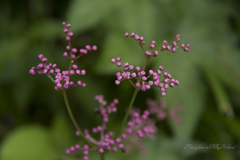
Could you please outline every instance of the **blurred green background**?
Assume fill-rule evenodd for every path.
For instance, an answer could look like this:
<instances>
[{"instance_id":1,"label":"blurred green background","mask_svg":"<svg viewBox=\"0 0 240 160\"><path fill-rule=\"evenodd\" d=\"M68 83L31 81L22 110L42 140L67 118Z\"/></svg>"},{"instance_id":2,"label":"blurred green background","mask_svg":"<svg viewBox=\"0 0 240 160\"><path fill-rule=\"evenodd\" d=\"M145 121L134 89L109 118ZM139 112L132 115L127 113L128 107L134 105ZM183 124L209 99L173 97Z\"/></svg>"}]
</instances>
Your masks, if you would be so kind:
<instances>
[{"instance_id":1,"label":"blurred green background","mask_svg":"<svg viewBox=\"0 0 240 160\"><path fill-rule=\"evenodd\" d=\"M65 156L65 149L81 141L73 135L75 131L66 113L62 94L53 90L54 86L46 76L37 75L33 76L28 74L30 68L37 65L39 61L37 55L41 53L48 58L50 62L56 63L63 68L68 66L68 61L62 56L66 46L65 36L62 32L63 28L61 22L71 23L74 36L72 43L77 48L83 47L88 44L98 46L98 51L89 53L76 63L87 71L87 75L83 77L83 81L87 83L87 88L75 88L68 91L68 96L73 110L81 127L90 129L98 124L100 118L94 114L94 108L97 107L97 102L93 101L95 95L103 93L109 102L114 98L119 98L120 102L118 114L111 117L109 128L115 131L120 123L133 92L133 88L127 82L116 87L114 83L117 67L110 63L110 59L119 56L125 61L135 65L141 65L144 59L139 46L134 40L124 38L124 32L134 32L144 37L147 43L154 39L159 49L163 40L173 41L176 34L180 34L182 43L190 43L191 53L185 53L180 50L176 53L164 52L157 57L150 60L148 68L155 68L161 65L179 81L180 86L167 90L167 96L161 99L167 101L169 108L179 104L185 111L180 115L182 123L177 125L168 119L157 123L158 129L156 140L145 140L149 153L145 155L136 150L132 154L110 153L105 158L115 160L121 159L156 160L235 160L240 159L240 84L240 0L203 0L199 1L187 0L73 0L66 1L62 0L1 0L0 5L0 74L0 160L75 160L74 156ZM134 105L143 109L147 107L145 101L149 97L160 100L160 89L152 89L138 95ZM234 149L201 149L197 150L184 148L187 144L207 146L211 144L238 146ZM100 159L96 153L90 153L90 159Z\"/></svg>"}]
</instances>

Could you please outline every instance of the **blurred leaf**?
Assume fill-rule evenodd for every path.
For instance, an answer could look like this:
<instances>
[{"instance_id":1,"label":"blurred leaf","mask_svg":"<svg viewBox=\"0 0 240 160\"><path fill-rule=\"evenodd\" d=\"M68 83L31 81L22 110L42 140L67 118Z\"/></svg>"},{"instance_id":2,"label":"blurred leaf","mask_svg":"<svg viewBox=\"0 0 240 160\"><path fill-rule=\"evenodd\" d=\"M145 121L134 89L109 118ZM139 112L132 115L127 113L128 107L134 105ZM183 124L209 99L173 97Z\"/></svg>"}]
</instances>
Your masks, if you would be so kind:
<instances>
[{"instance_id":1,"label":"blurred leaf","mask_svg":"<svg viewBox=\"0 0 240 160\"><path fill-rule=\"evenodd\" d=\"M0 70L2 70L8 62L17 57L21 54L25 52L22 52L25 50L28 44L28 40L22 37L21 38L17 38L13 40L14 39L5 39L5 40L0 42Z\"/></svg>"},{"instance_id":2,"label":"blurred leaf","mask_svg":"<svg viewBox=\"0 0 240 160\"><path fill-rule=\"evenodd\" d=\"M17 129L8 135L4 141L1 148L1 160L48 160L52 160L56 159L56 155L51 145L48 133L45 129L39 126L28 126L26 127L22 127Z\"/></svg>"},{"instance_id":3,"label":"blurred leaf","mask_svg":"<svg viewBox=\"0 0 240 160\"><path fill-rule=\"evenodd\" d=\"M13 91L14 95L14 98L19 108L20 107L21 109L25 109L28 105L27 105L30 98L31 94L33 91L33 84L31 83L28 82L30 81L23 79L21 79L22 81L20 86L17 82L16 84L18 84L13 88L14 92ZM20 80L19 78L18 80Z\"/></svg>"},{"instance_id":4,"label":"blurred leaf","mask_svg":"<svg viewBox=\"0 0 240 160\"><path fill-rule=\"evenodd\" d=\"M26 34L26 37L27 35L29 41L32 42L38 40L47 39L51 39L56 38L57 35L60 35L63 28L60 22L52 19L50 21L50 19L48 20L44 20L39 22L34 25L32 25L30 29Z\"/></svg>"},{"instance_id":5,"label":"blurred leaf","mask_svg":"<svg viewBox=\"0 0 240 160\"><path fill-rule=\"evenodd\" d=\"M167 93L166 97L162 97L167 101L168 106L170 108L177 104L181 106L185 110L180 116L181 120L181 124L170 123L174 133L175 139L187 139L191 138L196 128L196 124L197 124L204 108L203 102L205 98L204 93L204 88L203 84L200 80L200 76L196 73L197 65L195 59L197 53L180 53L183 51L179 51L179 53L166 53L164 52L159 55L161 62L159 62L159 56L154 61L156 69L160 65L164 66L164 71L170 73L174 79L180 80L180 85L176 87L168 89L166 92ZM159 97L161 97L161 92L159 88L155 88L156 92L157 92Z\"/></svg>"},{"instance_id":6,"label":"blurred leaf","mask_svg":"<svg viewBox=\"0 0 240 160\"><path fill-rule=\"evenodd\" d=\"M212 90L213 94L218 105L219 111L224 113L229 117L233 117L234 115L234 113L230 102L225 90L224 90L217 77L215 76L214 71L215 70L211 70L211 67L206 65L204 68L204 71L206 75L206 77Z\"/></svg>"},{"instance_id":7,"label":"blurred leaf","mask_svg":"<svg viewBox=\"0 0 240 160\"><path fill-rule=\"evenodd\" d=\"M225 117L222 117L222 119L226 126L229 130L234 136L235 137L238 139L240 139L240 119L238 117L234 117L234 119L230 119Z\"/></svg>"},{"instance_id":8,"label":"blurred leaf","mask_svg":"<svg viewBox=\"0 0 240 160\"><path fill-rule=\"evenodd\" d=\"M100 0L102 1L96 0L87 1L85 0L76 0L72 2L67 16L68 22L71 23L72 27L71 30L74 32L80 32L84 30L88 29L92 27L98 23L106 18L111 10L112 10L112 6L111 0Z\"/></svg>"},{"instance_id":9,"label":"blurred leaf","mask_svg":"<svg viewBox=\"0 0 240 160\"><path fill-rule=\"evenodd\" d=\"M157 19L155 12L156 14L157 9L155 5L150 1L143 0L133 1L123 0L125 1L118 2L116 11L113 13L112 18L108 23L114 23L109 25L114 27L115 29L123 35L125 31L126 32L133 32L141 36L153 37L155 35L156 29L156 22L157 24L156 17ZM126 47L124 46L119 46L122 47Z\"/></svg>"},{"instance_id":10,"label":"blurred leaf","mask_svg":"<svg viewBox=\"0 0 240 160\"><path fill-rule=\"evenodd\" d=\"M69 124L66 117L62 115L56 114L52 123L52 125L50 130L51 136L51 138L58 149L59 148L63 153L65 149L72 145L72 141L75 134Z\"/></svg>"}]
</instances>

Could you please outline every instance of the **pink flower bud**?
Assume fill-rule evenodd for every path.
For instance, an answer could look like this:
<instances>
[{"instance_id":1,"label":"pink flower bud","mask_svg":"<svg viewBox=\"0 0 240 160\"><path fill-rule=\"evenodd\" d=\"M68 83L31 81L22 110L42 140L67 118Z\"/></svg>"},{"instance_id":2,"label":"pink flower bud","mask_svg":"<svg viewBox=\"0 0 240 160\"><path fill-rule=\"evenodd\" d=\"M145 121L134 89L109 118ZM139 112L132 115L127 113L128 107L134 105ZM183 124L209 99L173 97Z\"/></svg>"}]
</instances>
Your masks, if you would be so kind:
<instances>
[{"instance_id":1,"label":"pink flower bud","mask_svg":"<svg viewBox=\"0 0 240 160\"><path fill-rule=\"evenodd\" d=\"M142 85L138 82L135 84L137 88L138 88Z\"/></svg>"},{"instance_id":2,"label":"pink flower bud","mask_svg":"<svg viewBox=\"0 0 240 160\"><path fill-rule=\"evenodd\" d=\"M77 49L76 48L72 48L72 52L75 53L77 52Z\"/></svg>"},{"instance_id":3,"label":"pink flower bud","mask_svg":"<svg viewBox=\"0 0 240 160\"><path fill-rule=\"evenodd\" d=\"M64 52L63 55L64 57L68 57L68 56L67 52Z\"/></svg>"},{"instance_id":4,"label":"pink flower bud","mask_svg":"<svg viewBox=\"0 0 240 160\"><path fill-rule=\"evenodd\" d=\"M65 28L63 31L64 33L68 33L68 29Z\"/></svg>"},{"instance_id":5,"label":"pink flower bud","mask_svg":"<svg viewBox=\"0 0 240 160\"><path fill-rule=\"evenodd\" d=\"M96 51L97 50L97 46L95 44L93 47L92 45L92 50Z\"/></svg>"},{"instance_id":6,"label":"pink flower bud","mask_svg":"<svg viewBox=\"0 0 240 160\"><path fill-rule=\"evenodd\" d=\"M90 45L86 45L86 47L84 47L88 50L91 50L91 46Z\"/></svg>"},{"instance_id":7,"label":"pink flower bud","mask_svg":"<svg viewBox=\"0 0 240 160\"><path fill-rule=\"evenodd\" d=\"M71 24L67 24L66 27L69 28L71 27Z\"/></svg>"},{"instance_id":8,"label":"pink flower bud","mask_svg":"<svg viewBox=\"0 0 240 160\"><path fill-rule=\"evenodd\" d=\"M172 48L172 52L176 53L175 52L178 50L176 48Z\"/></svg>"},{"instance_id":9,"label":"pink flower bud","mask_svg":"<svg viewBox=\"0 0 240 160\"><path fill-rule=\"evenodd\" d=\"M73 32L69 32L68 35L68 36L72 37L73 36Z\"/></svg>"}]
</instances>

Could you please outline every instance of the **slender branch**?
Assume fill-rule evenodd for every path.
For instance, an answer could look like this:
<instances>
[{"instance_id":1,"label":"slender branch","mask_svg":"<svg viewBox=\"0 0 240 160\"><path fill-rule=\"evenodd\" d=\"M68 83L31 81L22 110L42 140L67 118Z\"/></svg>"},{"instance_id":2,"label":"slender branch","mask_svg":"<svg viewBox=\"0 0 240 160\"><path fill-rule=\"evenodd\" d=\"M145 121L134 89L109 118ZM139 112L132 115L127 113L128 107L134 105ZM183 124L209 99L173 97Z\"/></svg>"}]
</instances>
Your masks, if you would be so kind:
<instances>
[{"instance_id":1,"label":"slender branch","mask_svg":"<svg viewBox=\"0 0 240 160\"><path fill-rule=\"evenodd\" d=\"M143 72L145 70L147 63L149 59L150 58L146 57L144 64L142 68Z\"/></svg>"},{"instance_id":2,"label":"slender branch","mask_svg":"<svg viewBox=\"0 0 240 160\"><path fill-rule=\"evenodd\" d=\"M101 160L104 160L105 154L106 153L102 153L101 155L100 153Z\"/></svg>"},{"instance_id":3,"label":"slender branch","mask_svg":"<svg viewBox=\"0 0 240 160\"><path fill-rule=\"evenodd\" d=\"M63 95L67 110L72 122L77 130L85 141L90 145L94 147L96 147L86 138L85 137L81 129L77 123L74 117L71 109L69 103L66 93L66 92L65 90L61 90L63 91Z\"/></svg>"},{"instance_id":4,"label":"slender branch","mask_svg":"<svg viewBox=\"0 0 240 160\"><path fill-rule=\"evenodd\" d=\"M135 88L135 86L133 82L132 82L130 78L129 81L134 88Z\"/></svg>"},{"instance_id":5,"label":"slender branch","mask_svg":"<svg viewBox=\"0 0 240 160\"><path fill-rule=\"evenodd\" d=\"M72 59L69 65L68 71L70 71L73 63L74 63L74 59L73 61Z\"/></svg>"},{"instance_id":6,"label":"slender branch","mask_svg":"<svg viewBox=\"0 0 240 160\"><path fill-rule=\"evenodd\" d=\"M129 115L131 109L136 98L137 94L139 90L139 88L135 88L134 92L128 107L127 113L126 113L124 118L122 122L119 130L116 135L117 138L120 134L126 122Z\"/></svg>"},{"instance_id":7,"label":"slender branch","mask_svg":"<svg viewBox=\"0 0 240 160\"><path fill-rule=\"evenodd\" d=\"M52 82L55 83L54 79L52 77L52 75L51 77L48 73L47 75Z\"/></svg>"},{"instance_id":8,"label":"slender branch","mask_svg":"<svg viewBox=\"0 0 240 160\"><path fill-rule=\"evenodd\" d=\"M139 44L144 55L145 55L145 51L143 47L143 45Z\"/></svg>"}]
</instances>

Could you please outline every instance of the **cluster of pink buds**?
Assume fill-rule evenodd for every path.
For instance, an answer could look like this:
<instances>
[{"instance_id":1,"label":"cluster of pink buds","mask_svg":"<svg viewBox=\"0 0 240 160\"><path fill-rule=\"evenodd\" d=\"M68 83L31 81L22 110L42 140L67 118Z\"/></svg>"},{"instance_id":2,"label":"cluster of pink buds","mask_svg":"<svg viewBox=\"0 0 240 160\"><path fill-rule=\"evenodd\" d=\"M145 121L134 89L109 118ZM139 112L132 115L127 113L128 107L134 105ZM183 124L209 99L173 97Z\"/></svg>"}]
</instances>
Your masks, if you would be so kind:
<instances>
[{"instance_id":1,"label":"cluster of pink buds","mask_svg":"<svg viewBox=\"0 0 240 160\"><path fill-rule=\"evenodd\" d=\"M88 160L89 158L88 159L89 150L89 146L87 144L81 147L79 144L74 145L76 146L71 146L70 148L66 150L66 154L70 154L72 152L77 151L81 151L83 154L83 160Z\"/></svg>"},{"instance_id":2,"label":"cluster of pink buds","mask_svg":"<svg viewBox=\"0 0 240 160\"><path fill-rule=\"evenodd\" d=\"M177 50L177 48L180 48L187 52L191 51L190 50L190 45L187 43L183 44L182 42L180 45L176 45L178 44L176 43L180 41L180 36L181 35L177 34L174 41L170 44L165 40L163 42L160 50L154 50L155 48L156 43L155 41L151 41L149 44L149 46L150 50L146 51L145 52L144 54L149 57L154 57L158 55L161 52L166 50L167 51L171 51L175 53ZM145 44L144 37L138 35L134 33L133 32L129 34L127 31L125 34L125 37L129 37L134 38L142 47Z\"/></svg>"},{"instance_id":3,"label":"cluster of pink buds","mask_svg":"<svg viewBox=\"0 0 240 160\"><path fill-rule=\"evenodd\" d=\"M158 104L158 102L149 98L146 102L147 102L148 108L147 110L152 114L153 114L157 115L157 119L159 120L163 120L164 119L168 116L171 119L177 124L180 124L181 122L181 118L180 120L179 113L180 115L183 111L183 108L178 105L174 107L167 111L167 107L166 102L162 100L160 104Z\"/></svg>"},{"instance_id":4,"label":"cluster of pink buds","mask_svg":"<svg viewBox=\"0 0 240 160\"><path fill-rule=\"evenodd\" d=\"M144 145L142 141L143 138L154 138L154 134L156 133L157 129L154 120L149 117L149 116L157 113L152 112L147 109L141 114L140 110L135 108L130 111L130 118L127 124L128 124L126 128L122 134L118 137L114 137L114 133L111 131L107 131L106 123L108 122L108 114L112 113L117 111L116 106L119 102L118 103L118 99L114 99L108 106L107 103L104 99L103 95L95 95L95 100L99 102L100 105L99 108L95 109L95 112L101 115L102 121L102 125L92 128L92 133L99 133L100 135L99 140L95 140L90 134L88 129L84 129L84 135L80 135L78 131L76 133L77 136L85 136L91 143L95 145L95 147L90 147L90 146L86 148L87 145L83 145L86 147L80 148L79 144L72 146L66 150L66 154L70 154L70 153L78 150L84 153L85 160L88 153L86 150L97 150L101 154L107 151L117 152L115 151L120 150L123 152L129 152L134 141L140 149L144 149Z\"/></svg>"},{"instance_id":5,"label":"cluster of pink buds","mask_svg":"<svg viewBox=\"0 0 240 160\"><path fill-rule=\"evenodd\" d=\"M92 51L93 49L93 51L97 50L97 46L93 45L95 46L86 45L85 48L80 49L79 52L79 54L77 48L72 48L70 42L72 35L73 37L73 32L69 32L69 28L72 26L69 24L64 23L66 22L62 22L62 25L66 27L63 31L66 35L66 41L68 41L68 45L66 47L67 51L69 51L69 53L64 51L63 56L68 58L72 60L75 60L79 58L79 57L88 53L88 51Z\"/></svg>"},{"instance_id":6,"label":"cluster of pink buds","mask_svg":"<svg viewBox=\"0 0 240 160\"><path fill-rule=\"evenodd\" d=\"M100 113L101 116L103 120L103 122L108 122L108 114L113 113L115 113L117 110L116 106L119 102L118 99L114 99L113 102L112 102L108 105L106 106L107 103L106 102L104 99L104 96L102 95L97 95L96 97L95 95L95 100L99 102L100 106L100 108L95 110L97 111L95 112Z\"/></svg>"},{"instance_id":7,"label":"cluster of pink buds","mask_svg":"<svg viewBox=\"0 0 240 160\"><path fill-rule=\"evenodd\" d=\"M120 68L121 72L117 72L116 74L117 80L115 80L115 84L118 85L125 79L130 80L131 84L135 87L139 88L140 86L142 91L146 91L146 90L151 88L151 86L159 87L160 88L162 92L162 96L166 96L166 94L165 90L169 88L169 87L173 87L179 85L179 81L172 78L171 74L170 74L167 72L162 73L163 69L162 65L161 67L160 65L157 71L149 70L147 73L143 70L139 66L135 67L126 62L122 66L120 57L119 57L111 59L111 62L116 64L116 66ZM164 79L160 80L160 75L163 74L163 78ZM132 81L132 79L135 79L135 82Z\"/></svg>"},{"instance_id":8,"label":"cluster of pink buds","mask_svg":"<svg viewBox=\"0 0 240 160\"><path fill-rule=\"evenodd\" d=\"M47 65L47 58L45 58L41 53L38 57L41 61L43 63L39 63L37 67L32 67L29 72L32 75L34 75L36 71L38 74L42 74L47 75L54 81L56 85L54 88L55 90L62 89L60 88L68 89L72 87L79 86L86 87L86 84L81 81L80 80L75 83L74 82L70 80L70 76L75 75L85 75L87 71L83 70L79 70L77 65L76 64L72 64L71 69L62 71L58 68L56 64L48 63ZM53 78L54 76L54 80Z\"/></svg>"},{"instance_id":9,"label":"cluster of pink buds","mask_svg":"<svg viewBox=\"0 0 240 160\"><path fill-rule=\"evenodd\" d=\"M93 138L92 137L87 129L84 130L84 135L86 138L87 139L97 147L89 148L88 146L87 150L94 150L98 149L98 152L101 154L105 152L106 151L111 151L115 152L119 149L123 151L124 151L124 145L125 144L121 143L121 138L114 138L114 133L111 131L107 132L106 124L108 121L108 115L117 111L116 105L119 103L118 100L119 99L114 99L108 106L107 103L104 99L103 95L97 95L96 97L95 95L95 100L99 102L100 105L99 108L95 109L95 112L100 114L102 118L102 125L97 126L92 129L92 133L100 133L100 140L98 140L98 141ZM87 159L88 153L89 152L85 153L86 151L86 146L88 145L85 145L85 150L83 149L81 150L79 146L81 145L77 144L74 146L73 146L66 150L66 154L68 154L71 152L78 150L83 151L84 157L82 158ZM122 139L126 139L126 135L125 137L123 133L122 138ZM80 137L79 132L76 132L76 135Z\"/></svg>"},{"instance_id":10,"label":"cluster of pink buds","mask_svg":"<svg viewBox=\"0 0 240 160\"><path fill-rule=\"evenodd\" d=\"M32 76L33 75L37 72L38 74L42 74L46 75L56 84L54 88L55 90L64 89L68 89L72 87L80 86L82 87L86 87L86 84L79 80L76 82L70 80L70 76L75 75L85 75L87 71L83 70L79 70L77 65L73 64L75 60L79 58L83 55L89 53L87 52L93 50L93 51L97 50L97 46L93 45L95 46L86 45L85 49L81 49L79 50L80 54L77 54L77 50L76 48L72 48L71 45L70 40L73 35L73 32L69 32L69 27L70 29L71 25L64 22L62 22L63 26L67 27L62 31L66 34L67 34L66 39L68 42L68 46L67 44L66 48L68 52L63 52L63 56L68 58L71 59L70 66L68 70L64 70L62 71L58 68L56 64L48 63L47 65L47 58L42 55L43 54L38 55L38 57L41 61L41 63L39 63L37 67L32 67L29 72Z\"/></svg>"},{"instance_id":11,"label":"cluster of pink buds","mask_svg":"<svg viewBox=\"0 0 240 160\"><path fill-rule=\"evenodd\" d=\"M147 108L141 115L141 111L140 110L136 108L132 108L130 112L130 118L128 122L127 121L127 126L125 130L125 134L128 138L127 139L129 145L127 145L125 150L128 152L131 150L132 146L133 145L134 145L140 149L143 153L146 152L145 146L143 141L143 138L154 138L155 134L157 131L157 127L155 126L155 122L153 119L149 118L150 115L154 115L149 112Z\"/></svg>"},{"instance_id":12,"label":"cluster of pink buds","mask_svg":"<svg viewBox=\"0 0 240 160\"><path fill-rule=\"evenodd\" d=\"M180 81L173 79L171 74L167 72L162 73L164 68L160 65L157 71L150 70L145 72L146 63L143 68L139 67L140 66L135 67L127 62L123 64L121 63L121 59L122 58L118 57L117 58L110 59L112 63L116 64L116 66L120 68L121 72L116 72L117 80L115 80L115 84L118 85L125 79L129 80L132 85L136 88L141 88L142 91L146 91L146 90L151 88L151 86L159 87L161 89L162 95L162 96L166 96L166 94L165 90L169 88L170 87L178 86ZM180 44L178 47L176 43L180 41L180 35L176 34L175 41L173 41L171 45L168 45L168 41L164 40L162 45L161 50L154 50L156 43L155 41L150 41L149 46L150 50L146 51L144 51L143 45L145 44L144 37L142 37L134 33L130 33L126 32L124 37L129 37L133 38L138 42L141 47L146 59L145 63L146 62L150 59L149 58L157 56L159 53L165 50L176 52L176 48L181 48L185 51L189 52L190 51L189 46L189 44ZM162 79L160 79L160 75L164 75ZM131 80L133 79L134 81Z\"/></svg>"}]
</instances>

